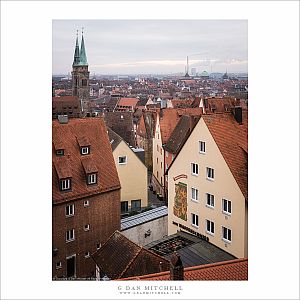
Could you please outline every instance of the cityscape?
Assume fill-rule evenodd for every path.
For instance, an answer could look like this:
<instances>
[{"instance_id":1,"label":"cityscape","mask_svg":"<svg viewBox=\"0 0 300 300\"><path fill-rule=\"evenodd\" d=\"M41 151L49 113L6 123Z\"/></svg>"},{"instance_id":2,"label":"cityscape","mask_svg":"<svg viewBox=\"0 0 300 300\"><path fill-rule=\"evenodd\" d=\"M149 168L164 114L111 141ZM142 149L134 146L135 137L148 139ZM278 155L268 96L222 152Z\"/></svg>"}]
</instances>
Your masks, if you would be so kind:
<instances>
[{"instance_id":1,"label":"cityscape","mask_svg":"<svg viewBox=\"0 0 300 300\"><path fill-rule=\"evenodd\" d=\"M54 41L52 87L52 280L95 280L99 281L122 280L181 280L248 280L248 83L247 58L247 21L201 21L198 27L202 30L207 26L206 37L192 39L192 44L205 47L196 53L185 36L186 45L176 52L168 54L167 44L153 55L153 49L144 44L145 55L132 53L123 55L122 62L113 59L114 52L93 42L88 27L73 28L69 33L72 40L67 46L66 56L57 54L58 43ZM184 25L177 21L160 23L160 39L170 36L170 28L185 30ZM150 21L143 21L139 27L148 33L152 27L151 44L156 47L156 29ZM127 31L132 24L124 21L121 27L118 22L112 23ZM53 21L56 28L52 35L58 34L60 23ZM197 23L187 23L193 34ZM175 44L171 34L170 41L171 48ZM237 27L241 30L230 36ZM145 42L137 30L136 35ZM219 42L219 50L214 50ZM116 31L113 36L118 39Z\"/></svg>"}]
</instances>

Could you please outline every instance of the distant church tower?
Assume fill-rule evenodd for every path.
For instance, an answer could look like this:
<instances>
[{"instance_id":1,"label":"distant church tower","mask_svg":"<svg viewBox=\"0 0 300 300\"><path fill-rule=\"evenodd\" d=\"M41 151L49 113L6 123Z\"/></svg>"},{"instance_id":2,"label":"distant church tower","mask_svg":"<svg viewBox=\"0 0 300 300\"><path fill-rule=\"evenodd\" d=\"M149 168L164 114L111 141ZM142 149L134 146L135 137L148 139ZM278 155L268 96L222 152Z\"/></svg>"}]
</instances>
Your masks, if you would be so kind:
<instances>
[{"instance_id":1,"label":"distant church tower","mask_svg":"<svg viewBox=\"0 0 300 300\"><path fill-rule=\"evenodd\" d=\"M89 110L89 75L88 66L85 48L84 40L83 35L83 31L82 33L81 46L79 51L78 36L78 30L77 32L76 42L75 49L74 58L72 68L73 66L72 77L72 92L73 96L78 96L79 100L80 100L83 111L86 112Z\"/></svg>"}]
</instances>

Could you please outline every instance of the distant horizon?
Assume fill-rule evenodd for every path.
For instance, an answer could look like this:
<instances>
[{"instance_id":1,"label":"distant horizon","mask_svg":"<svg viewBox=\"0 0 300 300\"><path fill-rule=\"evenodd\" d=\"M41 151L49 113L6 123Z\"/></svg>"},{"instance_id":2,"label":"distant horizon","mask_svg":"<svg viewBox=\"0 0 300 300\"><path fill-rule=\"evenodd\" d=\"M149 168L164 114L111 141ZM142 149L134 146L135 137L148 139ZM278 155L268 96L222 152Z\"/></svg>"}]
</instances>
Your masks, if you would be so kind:
<instances>
[{"instance_id":1,"label":"distant horizon","mask_svg":"<svg viewBox=\"0 0 300 300\"><path fill-rule=\"evenodd\" d=\"M195 66L199 74L204 71L215 73L241 73L248 73L248 20L53 20L52 67L52 74L67 74L72 71L72 65L74 53L76 36L76 30L79 30L79 42L81 38L82 26L90 74L94 73L111 75L116 74L120 75L137 74L162 74L185 73L187 56L189 57L189 70Z\"/></svg>"}]
</instances>

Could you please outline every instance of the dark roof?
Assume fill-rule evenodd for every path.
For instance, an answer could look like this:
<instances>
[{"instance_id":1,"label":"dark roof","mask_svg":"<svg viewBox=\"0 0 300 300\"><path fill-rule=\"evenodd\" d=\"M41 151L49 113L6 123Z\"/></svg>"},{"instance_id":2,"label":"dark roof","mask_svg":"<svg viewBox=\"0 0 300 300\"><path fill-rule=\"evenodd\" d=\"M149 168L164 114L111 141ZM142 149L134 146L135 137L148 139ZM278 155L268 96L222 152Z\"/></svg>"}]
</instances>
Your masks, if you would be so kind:
<instances>
[{"instance_id":1,"label":"dark roof","mask_svg":"<svg viewBox=\"0 0 300 300\"><path fill-rule=\"evenodd\" d=\"M184 267L196 266L197 265L212 263L223 261L231 260L237 258L232 255L210 243L204 240L192 235L182 231L180 231L174 234L153 242L145 246L146 248L151 250L161 255L167 259L170 259L175 250L180 256Z\"/></svg>"},{"instance_id":2,"label":"dark roof","mask_svg":"<svg viewBox=\"0 0 300 300\"><path fill-rule=\"evenodd\" d=\"M187 116L185 115L180 118L180 119L167 142L164 147L168 152L175 154L177 154L193 129L200 117Z\"/></svg>"},{"instance_id":3,"label":"dark roof","mask_svg":"<svg viewBox=\"0 0 300 300\"><path fill-rule=\"evenodd\" d=\"M135 145L134 131L133 122L133 113L131 112L106 112L104 116L104 117L107 127L109 127L125 140L127 143L134 147Z\"/></svg>"},{"instance_id":4,"label":"dark roof","mask_svg":"<svg viewBox=\"0 0 300 300\"><path fill-rule=\"evenodd\" d=\"M231 281L235 280L244 281L248 280L248 258L240 258L242 259L237 259L215 263L208 264L191 267L184 268L184 280L202 280L227 281ZM141 276L122 279L123 280L144 280L148 281L157 280L170 280L170 273L171 272L167 271L154 274Z\"/></svg>"},{"instance_id":5,"label":"dark roof","mask_svg":"<svg viewBox=\"0 0 300 300\"><path fill-rule=\"evenodd\" d=\"M110 143L111 145L111 147L113 152L120 143L123 139L115 132L111 129L108 126L107 129Z\"/></svg>"},{"instance_id":6,"label":"dark roof","mask_svg":"<svg viewBox=\"0 0 300 300\"><path fill-rule=\"evenodd\" d=\"M106 127L103 118L75 118L69 120L67 124L60 124L57 119L52 122L52 134L53 146L52 159L53 163L52 174L52 190L54 203L59 203L105 192L121 188L107 133ZM90 143L90 154L86 155L81 155L79 145L77 140L77 136L86 137ZM59 188L59 179L72 177L72 190L67 192L61 192ZM86 183L86 171L95 171L99 171L97 184L88 186ZM57 141L63 140L64 146L64 156L56 156L55 145Z\"/></svg>"},{"instance_id":7,"label":"dark roof","mask_svg":"<svg viewBox=\"0 0 300 300\"><path fill-rule=\"evenodd\" d=\"M92 253L92 258L100 269L104 273L111 279L116 279L134 276L137 276L159 272L163 270L169 270L169 261L153 252L135 244L118 231L115 231L100 249L93 254Z\"/></svg>"},{"instance_id":8,"label":"dark roof","mask_svg":"<svg viewBox=\"0 0 300 300\"><path fill-rule=\"evenodd\" d=\"M243 124L239 125L236 121L232 113L217 113L204 115L202 116L207 126L215 141L225 160L239 187L245 198L248 199L248 116L247 111L242 111L243 120Z\"/></svg>"}]
</instances>

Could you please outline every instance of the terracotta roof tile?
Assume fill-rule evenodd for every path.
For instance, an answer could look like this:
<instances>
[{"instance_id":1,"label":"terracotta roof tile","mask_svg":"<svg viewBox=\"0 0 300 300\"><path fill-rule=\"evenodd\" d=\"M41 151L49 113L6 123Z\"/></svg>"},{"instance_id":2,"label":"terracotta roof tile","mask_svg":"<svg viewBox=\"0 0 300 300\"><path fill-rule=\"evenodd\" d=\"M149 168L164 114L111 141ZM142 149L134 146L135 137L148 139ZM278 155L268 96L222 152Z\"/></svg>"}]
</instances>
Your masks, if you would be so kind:
<instances>
[{"instance_id":1,"label":"terracotta roof tile","mask_svg":"<svg viewBox=\"0 0 300 300\"><path fill-rule=\"evenodd\" d=\"M52 132L53 144L56 144L56 141L63 140L65 148L64 156L56 156L55 150L53 145L52 159L53 163L52 190L54 203L58 203L93 195L120 188L120 184L109 141L105 124L102 118L87 118L81 119L77 118L69 119L68 124L60 124L57 119L52 122ZM86 155L81 155L76 136L80 136L88 138L90 142L90 154ZM67 192L61 192L59 189L58 178L71 175L72 179L72 190ZM88 186L86 183L86 174L83 164L87 170L98 170L98 180L97 184ZM90 160L86 161L89 156Z\"/></svg>"},{"instance_id":2,"label":"terracotta roof tile","mask_svg":"<svg viewBox=\"0 0 300 300\"><path fill-rule=\"evenodd\" d=\"M217 145L242 192L247 201L248 197L248 132L247 134L248 122L247 111L243 111L243 124L239 125L235 120L233 115L230 113L219 113L207 114L202 116Z\"/></svg>"},{"instance_id":3,"label":"terracotta roof tile","mask_svg":"<svg viewBox=\"0 0 300 300\"><path fill-rule=\"evenodd\" d=\"M184 280L208 280L212 281L219 280L217 281L236 280L248 280L248 260L249 259L245 258L228 261L215 263L211 264L189 267L184 269ZM167 271L154 274L142 276L121 279L124 280L145 280L149 281L156 280L170 280L170 273L171 272Z\"/></svg>"},{"instance_id":4,"label":"terracotta roof tile","mask_svg":"<svg viewBox=\"0 0 300 300\"><path fill-rule=\"evenodd\" d=\"M138 98L121 98L118 103L118 106L133 106L135 107L139 100Z\"/></svg>"},{"instance_id":5,"label":"terracotta roof tile","mask_svg":"<svg viewBox=\"0 0 300 300\"><path fill-rule=\"evenodd\" d=\"M163 144L167 143L167 142L171 135L179 120L182 115L188 115L199 116L203 113L201 108L180 108L176 109L168 108L169 109L164 109L160 111L159 116L160 114L160 126L162 141Z\"/></svg>"}]
</instances>

